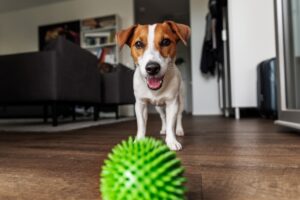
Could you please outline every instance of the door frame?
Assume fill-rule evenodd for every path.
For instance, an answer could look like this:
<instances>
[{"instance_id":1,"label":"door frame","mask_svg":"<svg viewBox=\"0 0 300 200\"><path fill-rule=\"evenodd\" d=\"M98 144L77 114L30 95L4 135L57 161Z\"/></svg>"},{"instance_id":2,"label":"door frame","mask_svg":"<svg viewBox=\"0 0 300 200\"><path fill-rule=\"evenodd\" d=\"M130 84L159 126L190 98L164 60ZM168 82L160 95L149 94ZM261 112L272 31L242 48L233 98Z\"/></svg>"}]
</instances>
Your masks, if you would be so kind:
<instances>
[{"instance_id":1,"label":"door frame","mask_svg":"<svg viewBox=\"0 0 300 200\"><path fill-rule=\"evenodd\" d=\"M287 52L286 51L285 45L290 45L288 42L290 38L290 34L287 34L288 26L289 20L288 22L287 4L286 0L275 0L275 13L276 35L277 57L277 69L278 91L278 115L279 119L274 123L281 125L290 127L300 129L300 110L292 109L287 108L286 89L286 80L285 82L286 74L285 67L288 62L286 56Z\"/></svg>"}]
</instances>

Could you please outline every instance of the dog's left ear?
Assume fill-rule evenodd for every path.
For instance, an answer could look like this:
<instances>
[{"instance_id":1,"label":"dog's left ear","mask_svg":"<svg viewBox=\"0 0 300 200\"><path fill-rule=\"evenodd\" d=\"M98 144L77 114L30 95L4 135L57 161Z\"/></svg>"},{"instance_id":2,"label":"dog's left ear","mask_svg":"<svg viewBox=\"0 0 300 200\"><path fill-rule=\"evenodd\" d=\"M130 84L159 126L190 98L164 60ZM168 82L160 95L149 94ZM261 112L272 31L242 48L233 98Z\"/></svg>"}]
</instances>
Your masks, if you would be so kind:
<instances>
[{"instance_id":1,"label":"dog's left ear","mask_svg":"<svg viewBox=\"0 0 300 200\"><path fill-rule=\"evenodd\" d=\"M187 45L187 40L189 39L191 32L190 27L186 25L174 22L175 21L165 21L165 23L167 23L175 34L177 35L182 42L186 45Z\"/></svg>"},{"instance_id":2,"label":"dog's left ear","mask_svg":"<svg viewBox=\"0 0 300 200\"><path fill-rule=\"evenodd\" d=\"M135 30L137 26L138 25L134 25L126 29L120 31L116 33L116 36L115 36L117 44L119 45L121 49L122 49L122 48L125 44L130 45L130 42Z\"/></svg>"}]
</instances>

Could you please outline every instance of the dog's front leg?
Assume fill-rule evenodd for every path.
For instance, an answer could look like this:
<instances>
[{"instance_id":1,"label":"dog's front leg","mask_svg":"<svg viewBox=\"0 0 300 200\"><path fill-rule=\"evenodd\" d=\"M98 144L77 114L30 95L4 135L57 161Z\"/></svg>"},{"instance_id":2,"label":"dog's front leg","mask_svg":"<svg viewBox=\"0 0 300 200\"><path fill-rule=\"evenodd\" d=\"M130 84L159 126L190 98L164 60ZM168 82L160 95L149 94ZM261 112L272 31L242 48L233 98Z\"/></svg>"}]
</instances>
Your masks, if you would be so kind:
<instances>
[{"instance_id":1,"label":"dog's front leg","mask_svg":"<svg viewBox=\"0 0 300 200\"><path fill-rule=\"evenodd\" d=\"M179 105L178 98L175 98L175 99L166 103L166 112L167 118L166 116L167 122L167 131L166 129L167 134L166 138L166 142L168 146L171 150L178 150L182 149L182 147L180 143L176 140L175 132L175 128L178 110L179 110Z\"/></svg>"},{"instance_id":2,"label":"dog's front leg","mask_svg":"<svg viewBox=\"0 0 300 200\"><path fill-rule=\"evenodd\" d=\"M148 115L147 110L147 104L144 102L140 100L136 100L135 107L136 116L137 120L137 134L136 138L137 140L142 139L144 138L146 133L147 115Z\"/></svg>"},{"instance_id":3,"label":"dog's front leg","mask_svg":"<svg viewBox=\"0 0 300 200\"><path fill-rule=\"evenodd\" d=\"M159 106L157 106L155 107L157 111L160 115L162 124L162 128L161 129L160 134L165 135L166 133L166 116L165 112L163 108Z\"/></svg>"}]
</instances>

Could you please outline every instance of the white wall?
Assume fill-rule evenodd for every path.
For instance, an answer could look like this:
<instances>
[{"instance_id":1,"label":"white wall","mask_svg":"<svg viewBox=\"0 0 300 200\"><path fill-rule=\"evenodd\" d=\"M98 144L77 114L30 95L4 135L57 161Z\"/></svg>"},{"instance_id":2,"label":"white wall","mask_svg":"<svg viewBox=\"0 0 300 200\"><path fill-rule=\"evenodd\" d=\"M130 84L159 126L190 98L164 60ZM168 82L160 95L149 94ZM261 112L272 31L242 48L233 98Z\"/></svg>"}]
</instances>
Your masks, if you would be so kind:
<instances>
[{"instance_id":1,"label":"white wall","mask_svg":"<svg viewBox=\"0 0 300 200\"><path fill-rule=\"evenodd\" d=\"M192 59L192 72L193 110L193 115L216 115L221 114L219 106L218 93L218 86L216 77L206 77L201 73L199 69L205 30L205 18L208 11L208 0L190 0L191 18L191 24L192 32L191 37Z\"/></svg>"},{"instance_id":2,"label":"white wall","mask_svg":"<svg viewBox=\"0 0 300 200\"><path fill-rule=\"evenodd\" d=\"M121 21L122 27L127 27L133 24L134 20L133 11L133 0L90 0L86 1L80 0L74 0L72 1L63 1L65 2L51 4L13 12L5 13L0 15L0 54L6 54L23 52L34 51L38 51L38 26L43 25L62 22L66 21L113 14L118 14L122 20ZM121 58L124 63L131 64L131 60L129 57L128 49L127 49L121 53Z\"/></svg>"},{"instance_id":3,"label":"white wall","mask_svg":"<svg viewBox=\"0 0 300 200\"><path fill-rule=\"evenodd\" d=\"M229 0L228 3L229 31L230 55L231 80L232 94L232 103L233 107L257 107L257 64L264 60L275 56L275 32L274 9L274 0Z\"/></svg>"}]
</instances>

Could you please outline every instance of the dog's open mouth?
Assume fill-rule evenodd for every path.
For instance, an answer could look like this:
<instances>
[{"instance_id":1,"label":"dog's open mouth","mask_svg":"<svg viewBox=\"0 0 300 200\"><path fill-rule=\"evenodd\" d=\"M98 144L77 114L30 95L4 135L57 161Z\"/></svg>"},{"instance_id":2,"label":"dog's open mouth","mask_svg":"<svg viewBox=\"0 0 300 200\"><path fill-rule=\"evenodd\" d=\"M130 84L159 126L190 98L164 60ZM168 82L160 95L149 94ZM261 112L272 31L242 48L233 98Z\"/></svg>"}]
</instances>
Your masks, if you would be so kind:
<instances>
[{"instance_id":1,"label":"dog's open mouth","mask_svg":"<svg viewBox=\"0 0 300 200\"><path fill-rule=\"evenodd\" d=\"M161 88L163 83L163 78L165 77L147 77L146 79L148 87L149 88L152 90L157 90Z\"/></svg>"}]
</instances>

